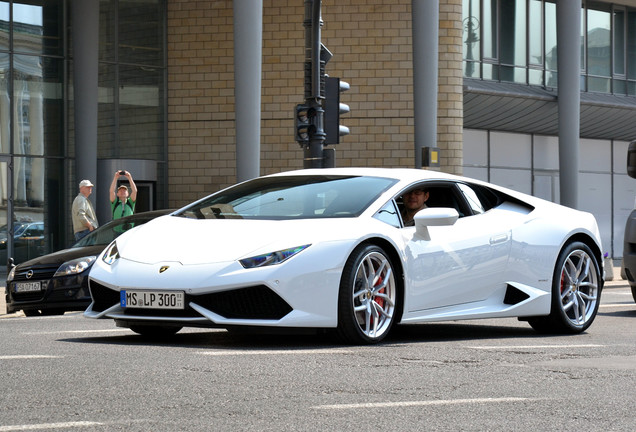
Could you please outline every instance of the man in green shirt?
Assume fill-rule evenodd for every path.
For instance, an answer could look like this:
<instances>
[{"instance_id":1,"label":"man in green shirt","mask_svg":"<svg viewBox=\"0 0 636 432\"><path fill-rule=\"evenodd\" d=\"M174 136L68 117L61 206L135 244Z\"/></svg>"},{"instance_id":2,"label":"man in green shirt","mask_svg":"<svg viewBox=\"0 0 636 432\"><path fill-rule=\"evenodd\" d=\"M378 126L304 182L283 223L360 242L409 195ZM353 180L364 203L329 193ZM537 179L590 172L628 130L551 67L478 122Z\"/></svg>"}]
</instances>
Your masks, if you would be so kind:
<instances>
[{"instance_id":1,"label":"man in green shirt","mask_svg":"<svg viewBox=\"0 0 636 432\"><path fill-rule=\"evenodd\" d=\"M133 215L137 196L137 188L133 180L132 176L128 171L118 170L115 173L110 189L110 195L112 218L114 220L126 216ZM129 196L128 188L124 185L120 185L115 193L115 189L118 180L121 176L125 176L128 179L131 191Z\"/></svg>"}]
</instances>

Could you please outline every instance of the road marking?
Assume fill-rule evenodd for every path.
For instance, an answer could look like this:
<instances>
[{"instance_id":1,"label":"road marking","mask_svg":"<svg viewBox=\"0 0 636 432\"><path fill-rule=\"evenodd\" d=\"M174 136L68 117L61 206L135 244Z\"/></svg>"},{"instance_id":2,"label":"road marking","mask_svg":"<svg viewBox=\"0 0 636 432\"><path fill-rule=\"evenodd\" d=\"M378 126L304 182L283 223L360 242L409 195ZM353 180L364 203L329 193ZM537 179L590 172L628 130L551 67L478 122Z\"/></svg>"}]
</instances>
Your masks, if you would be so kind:
<instances>
[{"instance_id":1,"label":"road marking","mask_svg":"<svg viewBox=\"0 0 636 432\"><path fill-rule=\"evenodd\" d=\"M503 350L526 349L547 349L554 348L559 349L582 348L596 348L603 347L606 345L586 344L582 344L580 345L526 345L510 346L506 345L496 346L473 346L467 347L472 349L491 350Z\"/></svg>"},{"instance_id":2,"label":"road marking","mask_svg":"<svg viewBox=\"0 0 636 432\"><path fill-rule=\"evenodd\" d=\"M603 308L611 308L609 307L618 308L632 308L636 309L636 304L632 303L610 303L608 304L602 304L598 307Z\"/></svg>"},{"instance_id":3,"label":"road marking","mask_svg":"<svg viewBox=\"0 0 636 432\"><path fill-rule=\"evenodd\" d=\"M83 427L100 426L104 423L85 421L80 421L78 422L47 423L40 424L20 425L16 425L0 426L0 432L15 431L38 430L52 429L56 429L74 427Z\"/></svg>"},{"instance_id":4,"label":"road marking","mask_svg":"<svg viewBox=\"0 0 636 432\"><path fill-rule=\"evenodd\" d=\"M6 360L27 359L53 359L64 358L63 356L43 355L3 355L5 356L0 356L0 360ZM2 430L1 428L0 431Z\"/></svg>"},{"instance_id":5,"label":"road marking","mask_svg":"<svg viewBox=\"0 0 636 432\"><path fill-rule=\"evenodd\" d=\"M378 403L339 404L331 405L322 405L311 407L314 409L349 409L372 408L391 408L402 407L425 406L453 405L464 404L504 403L507 402L521 402L538 400L540 399L509 397L507 398L492 398L470 399L433 400L423 401L382 402Z\"/></svg>"},{"instance_id":6,"label":"road marking","mask_svg":"<svg viewBox=\"0 0 636 432\"><path fill-rule=\"evenodd\" d=\"M66 334L73 334L96 333L100 333L123 332L130 332L130 329L122 329L114 328L112 329L90 330L80 330L58 331L34 332L25 332L21 334L26 335L42 335L53 334L57 335Z\"/></svg>"},{"instance_id":7,"label":"road marking","mask_svg":"<svg viewBox=\"0 0 636 432\"><path fill-rule=\"evenodd\" d=\"M353 351L344 349L307 349L303 350L226 350L228 351L220 350L199 352L202 355L218 356L241 355L283 355L306 354L348 354L353 353Z\"/></svg>"}]
</instances>

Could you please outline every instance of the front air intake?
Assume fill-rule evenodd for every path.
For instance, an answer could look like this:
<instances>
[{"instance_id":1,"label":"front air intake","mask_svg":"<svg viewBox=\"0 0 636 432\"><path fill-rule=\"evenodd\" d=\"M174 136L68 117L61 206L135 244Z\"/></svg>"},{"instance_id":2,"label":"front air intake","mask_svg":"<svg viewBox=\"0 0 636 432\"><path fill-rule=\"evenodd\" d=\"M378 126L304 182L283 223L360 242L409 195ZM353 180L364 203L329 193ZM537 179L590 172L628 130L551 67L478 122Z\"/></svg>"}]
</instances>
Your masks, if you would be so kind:
<instances>
[{"instance_id":1,"label":"front air intake","mask_svg":"<svg viewBox=\"0 0 636 432\"><path fill-rule=\"evenodd\" d=\"M93 280L89 279L89 289L94 303L92 310L96 312L101 312L119 303L120 301L120 293L96 282Z\"/></svg>"}]
</instances>

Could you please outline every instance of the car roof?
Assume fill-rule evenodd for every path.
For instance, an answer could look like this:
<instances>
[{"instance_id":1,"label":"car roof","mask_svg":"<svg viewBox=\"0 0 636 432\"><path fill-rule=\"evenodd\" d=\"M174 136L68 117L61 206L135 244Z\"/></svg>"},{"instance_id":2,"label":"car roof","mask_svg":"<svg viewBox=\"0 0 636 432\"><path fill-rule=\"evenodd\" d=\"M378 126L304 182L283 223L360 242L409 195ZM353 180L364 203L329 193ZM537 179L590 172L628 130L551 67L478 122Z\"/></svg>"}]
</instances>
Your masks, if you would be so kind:
<instances>
[{"instance_id":1,"label":"car roof","mask_svg":"<svg viewBox=\"0 0 636 432\"><path fill-rule=\"evenodd\" d=\"M347 168L330 168L310 169L296 170L283 172L270 175L274 176L315 175L347 175L394 178L407 183L427 179L446 179L459 180L460 177L442 172L422 169L408 168L379 168L357 167L351 167Z\"/></svg>"}]
</instances>

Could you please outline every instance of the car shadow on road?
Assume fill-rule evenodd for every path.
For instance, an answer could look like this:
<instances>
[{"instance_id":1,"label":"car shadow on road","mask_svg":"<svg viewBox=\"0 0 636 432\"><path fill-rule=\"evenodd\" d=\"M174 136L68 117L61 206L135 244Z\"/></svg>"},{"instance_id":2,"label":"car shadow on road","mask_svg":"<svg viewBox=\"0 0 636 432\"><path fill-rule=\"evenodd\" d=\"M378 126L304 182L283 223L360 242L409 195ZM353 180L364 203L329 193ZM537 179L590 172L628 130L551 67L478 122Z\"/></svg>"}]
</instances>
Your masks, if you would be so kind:
<instances>
[{"instance_id":1,"label":"car shadow on road","mask_svg":"<svg viewBox=\"0 0 636 432\"><path fill-rule=\"evenodd\" d=\"M340 341L332 332L323 331L269 332L248 329L239 331L186 329L174 335L162 337L148 337L130 333L105 336L82 337L59 339L64 342L95 344L138 346L160 346L199 349L203 348L220 350L299 349L325 349L342 348L350 345ZM512 339L569 337L573 336L541 335L528 326L505 326L453 323L429 323L395 327L391 332L379 345L389 345L438 342L455 342L497 339Z\"/></svg>"},{"instance_id":2,"label":"car shadow on road","mask_svg":"<svg viewBox=\"0 0 636 432\"><path fill-rule=\"evenodd\" d=\"M627 317L636 318L636 304L633 309L619 310L608 312L604 312L600 311L598 312L598 316L620 317Z\"/></svg>"}]
</instances>

